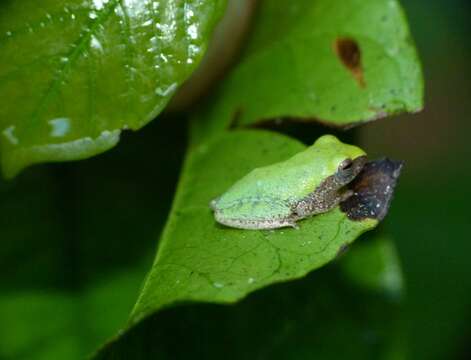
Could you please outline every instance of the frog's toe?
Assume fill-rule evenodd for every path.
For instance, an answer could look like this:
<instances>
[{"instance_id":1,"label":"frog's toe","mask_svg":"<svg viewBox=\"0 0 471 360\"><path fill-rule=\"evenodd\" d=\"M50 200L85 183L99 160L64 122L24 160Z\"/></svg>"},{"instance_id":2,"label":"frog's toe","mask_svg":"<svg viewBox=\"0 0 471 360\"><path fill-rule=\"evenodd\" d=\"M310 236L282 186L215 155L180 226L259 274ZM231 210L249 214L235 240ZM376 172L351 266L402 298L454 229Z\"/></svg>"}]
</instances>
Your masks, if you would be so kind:
<instances>
[{"instance_id":1,"label":"frog's toe","mask_svg":"<svg viewBox=\"0 0 471 360\"><path fill-rule=\"evenodd\" d=\"M217 199L214 199L210 201L209 205L212 210L215 210L216 209Z\"/></svg>"}]
</instances>

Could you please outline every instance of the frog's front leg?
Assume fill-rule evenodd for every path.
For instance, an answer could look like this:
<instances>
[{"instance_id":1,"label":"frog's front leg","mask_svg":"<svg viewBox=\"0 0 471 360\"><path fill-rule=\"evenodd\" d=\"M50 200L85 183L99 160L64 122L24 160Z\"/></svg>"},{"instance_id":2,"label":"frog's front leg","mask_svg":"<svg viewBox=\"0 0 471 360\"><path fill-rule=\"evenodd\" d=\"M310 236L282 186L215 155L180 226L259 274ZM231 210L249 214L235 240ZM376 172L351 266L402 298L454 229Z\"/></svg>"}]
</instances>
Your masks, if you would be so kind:
<instances>
[{"instance_id":1,"label":"frog's front leg","mask_svg":"<svg viewBox=\"0 0 471 360\"><path fill-rule=\"evenodd\" d=\"M306 218L312 215L324 212L329 210L332 200L330 196L326 198L325 194L321 194L314 192L303 199L293 206L293 215L297 220Z\"/></svg>"},{"instance_id":2,"label":"frog's front leg","mask_svg":"<svg viewBox=\"0 0 471 360\"><path fill-rule=\"evenodd\" d=\"M296 219L303 219L313 215L322 213L326 212L330 210L353 195L353 190L345 190L343 191L337 191L329 193L317 192L311 194L297 203L293 208L293 214Z\"/></svg>"}]
</instances>

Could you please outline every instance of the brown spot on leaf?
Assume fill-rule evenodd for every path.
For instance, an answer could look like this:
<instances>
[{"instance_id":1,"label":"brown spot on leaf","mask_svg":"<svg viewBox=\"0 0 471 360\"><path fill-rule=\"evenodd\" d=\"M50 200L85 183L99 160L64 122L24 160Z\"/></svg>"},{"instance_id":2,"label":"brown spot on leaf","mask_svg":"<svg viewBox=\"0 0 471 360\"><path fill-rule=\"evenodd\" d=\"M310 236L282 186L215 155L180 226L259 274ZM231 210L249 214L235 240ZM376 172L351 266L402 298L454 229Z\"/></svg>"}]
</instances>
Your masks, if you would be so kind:
<instances>
[{"instance_id":1,"label":"brown spot on leaf","mask_svg":"<svg viewBox=\"0 0 471 360\"><path fill-rule=\"evenodd\" d=\"M361 59L361 50L358 44L354 39L350 38L337 38L334 43L334 48L335 52L342 63L352 74L360 87L365 87L366 85L363 75L363 71Z\"/></svg>"},{"instance_id":2,"label":"brown spot on leaf","mask_svg":"<svg viewBox=\"0 0 471 360\"><path fill-rule=\"evenodd\" d=\"M395 187L403 165L403 161L395 161L386 158L369 162L365 165L362 171L357 177L348 187L354 191L354 195L349 198L340 204L341 210L352 220L361 220L367 218L376 219L380 221L386 216L392 199Z\"/></svg>"}]
</instances>

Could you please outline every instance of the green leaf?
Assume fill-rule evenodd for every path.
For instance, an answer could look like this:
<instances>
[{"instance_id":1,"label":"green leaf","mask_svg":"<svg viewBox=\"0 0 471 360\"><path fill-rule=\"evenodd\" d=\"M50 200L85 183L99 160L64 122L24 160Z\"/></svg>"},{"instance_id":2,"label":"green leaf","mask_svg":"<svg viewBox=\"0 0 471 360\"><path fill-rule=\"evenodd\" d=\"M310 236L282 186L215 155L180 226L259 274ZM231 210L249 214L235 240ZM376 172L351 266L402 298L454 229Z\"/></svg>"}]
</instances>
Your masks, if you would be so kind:
<instances>
[{"instance_id":1,"label":"green leaf","mask_svg":"<svg viewBox=\"0 0 471 360\"><path fill-rule=\"evenodd\" d=\"M219 226L215 221L208 204L214 198L222 193L238 179L254 168L283 160L304 149L304 145L290 138L274 133L258 131L236 131L221 136L209 143L192 149L186 163L171 214L160 242L159 251L132 314L132 320L137 321L152 312L176 302L189 301L201 301L221 303L235 302L255 290L276 282L299 278L333 259L342 247L350 243L362 233L374 227L378 222L372 218L353 222L339 209L302 221L299 229L283 229L275 231L246 231Z\"/></svg>"},{"instance_id":2,"label":"green leaf","mask_svg":"<svg viewBox=\"0 0 471 360\"><path fill-rule=\"evenodd\" d=\"M124 272L104 279L99 283L90 285L79 293L53 290L19 291L4 293L0 296L0 317L2 321L2 337L0 337L0 358L5 359L16 359L20 358L31 359L82 359L108 338L118 328L124 324L133 302L142 276L142 272L128 269Z\"/></svg>"},{"instance_id":3,"label":"green leaf","mask_svg":"<svg viewBox=\"0 0 471 360\"><path fill-rule=\"evenodd\" d=\"M353 284L363 289L377 293L384 294L394 299L399 299L404 291L404 281L399 258L395 244L389 236L379 233L374 233L370 236L367 236L350 249L340 263L340 266L346 279Z\"/></svg>"},{"instance_id":4,"label":"green leaf","mask_svg":"<svg viewBox=\"0 0 471 360\"><path fill-rule=\"evenodd\" d=\"M176 2L168 0L95 0L41 1L40 5L34 0L19 1L7 0L0 3L0 96L2 103L0 110L0 142L1 162L5 176L12 177L25 167L33 163L82 159L103 152L118 143L121 129L139 129L159 113L179 86L195 68L205 51L210 34L225 5L225 0L192 0Z\"/></svg>"},{"instance_id":5,"label":"green leaf","mask_svg":"<svg viewBox=\"0 0 471 360\"><path fill-rule=\"evenodd\" d=\"M245 54L217 91L217 101L211 100L214 105L200 116L205 125L199 129L197 141L211 136L228 127L253 125L268 120L283 117L313 120L332 126L347 127L400 112L416 112L422 108L423 88L421 70L402 9L396 0L304 0L289 2L272 0L262 2L252 37Z\"/></svg>"}]
</instances>

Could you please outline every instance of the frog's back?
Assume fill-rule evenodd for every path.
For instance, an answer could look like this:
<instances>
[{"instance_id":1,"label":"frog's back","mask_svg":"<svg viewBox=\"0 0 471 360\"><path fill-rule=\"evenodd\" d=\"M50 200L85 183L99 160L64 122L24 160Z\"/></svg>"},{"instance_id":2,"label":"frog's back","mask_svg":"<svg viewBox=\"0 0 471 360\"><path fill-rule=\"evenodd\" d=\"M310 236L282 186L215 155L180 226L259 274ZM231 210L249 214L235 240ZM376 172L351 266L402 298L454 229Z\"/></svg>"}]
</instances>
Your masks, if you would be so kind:
<instances>
[{"instance_id":1,"label":"frog's back","mask_svg":"<svg viewBox=\"0 0 471 360\"><path fill-rule=\"evenodd\" d=\"M294 203L306 196L318 186L324 176L328 176L326 167L322 161L315 161L321 151L317 149L308 149L285 161L267 166L255 169L238 181L224 194L218 199L219 207L231 206L233 202L242 200L247 201L282 201L287 204Z\"/></svg>"}]
</instances>

